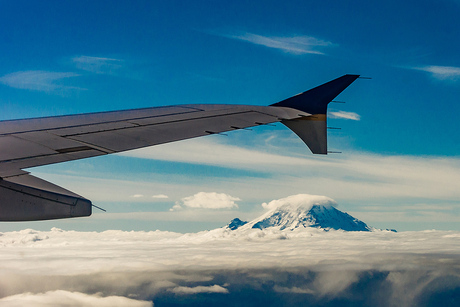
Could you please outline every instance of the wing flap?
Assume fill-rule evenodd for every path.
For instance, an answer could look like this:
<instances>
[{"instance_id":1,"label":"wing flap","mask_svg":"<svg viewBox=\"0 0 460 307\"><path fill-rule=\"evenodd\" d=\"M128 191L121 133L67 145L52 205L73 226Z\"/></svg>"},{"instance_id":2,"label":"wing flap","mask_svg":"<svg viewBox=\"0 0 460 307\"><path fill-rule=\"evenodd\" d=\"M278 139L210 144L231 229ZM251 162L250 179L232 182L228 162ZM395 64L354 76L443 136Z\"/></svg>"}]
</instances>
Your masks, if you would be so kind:
<instances>
[{"instance_id":1,"label":"wing flap","mask_svg":"<svg viewBox=\"0 0 460 307\"><path fill-rule=\"evenodd\" d=\"M78 195L63 188L33 176L27 174L4 179L0 179L0 202L1 206L0 215L0 221L26 221L55 219L87 216L91 215L92 209L92 205L90 201Z\"/></svg>"},{"instance_id":2,"label":"wing flap","mask_svg":"<svg viewBox=\"0 0 460 307\"><path fill-rule=\"evenodd\" d=\"M22 169L27 168L58 163L92 157L108 154L107 153L99 150L91 149L77 152L65 153L57 153L48 155L40 156L30 156L30 157L11 160L5 161L0 162L0 178L9 177L23 173Z\"/></svg>"}]
</instances>

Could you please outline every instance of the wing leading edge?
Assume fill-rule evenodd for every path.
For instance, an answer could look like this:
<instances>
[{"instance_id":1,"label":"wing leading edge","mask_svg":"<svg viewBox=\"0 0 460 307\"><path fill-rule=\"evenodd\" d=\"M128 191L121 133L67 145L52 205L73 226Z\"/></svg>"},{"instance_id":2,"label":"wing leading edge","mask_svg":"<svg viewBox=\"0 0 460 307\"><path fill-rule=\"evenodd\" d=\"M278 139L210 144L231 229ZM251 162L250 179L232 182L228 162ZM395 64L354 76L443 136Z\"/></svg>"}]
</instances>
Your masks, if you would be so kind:
<instances>
[{"instance_id":1,"label":"wing leading edge","mask_svg":"<svg viewBox=\"0 0 460 307\"><path fill-rule=\"evenodd\" d=\"M299 136L315 154L327 154L326 112L328 103L360 76L356 75L345 75L334 80L270 106L230 105L183 105L53 117L4 121L0 122L0 221L21 221L40 220L86 216L91 215L92 205L90 201L72 192L28 174L22 169L38 166L92 157L191 138L277 122L282 122Z\"/></svg>"}]
</instances>

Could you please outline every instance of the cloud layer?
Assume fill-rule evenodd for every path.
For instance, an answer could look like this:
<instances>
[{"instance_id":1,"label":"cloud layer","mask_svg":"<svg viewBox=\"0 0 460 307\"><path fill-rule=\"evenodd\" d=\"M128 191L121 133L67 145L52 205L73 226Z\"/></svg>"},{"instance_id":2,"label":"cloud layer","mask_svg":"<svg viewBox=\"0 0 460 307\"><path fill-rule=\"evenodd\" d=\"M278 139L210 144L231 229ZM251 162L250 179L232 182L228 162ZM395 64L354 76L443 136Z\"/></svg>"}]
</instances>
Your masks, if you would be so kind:
<instances>
[{"instance_id":1,"label":"cloud layer","mask_svg":"<svg viewBox=\"0 0 460 307\"><path fill-rule=\"evenodd\" d=\"M83 306L83 302L120 306L150 306L147 301L166 304L209 302L209 306L220 306L244 301L250 304L281 305L303 303L334 306L346 303L379 306L413 306L424 302L428 306L442 305L450 298L460 294L460 233L451 231L345 233L341 231L325 232L315 229L281 232L283 231L251 229L243 233L220 229L193 234L183 234L157 231L151 232L126 232L114 230L102 232L80 232L55 229L45 232L30 230L0 233L0 294L2 306L18 306L26 301L39 303L73 301Z\"/></svg>"},{"instance_id":2,"label":"cloud layer","mask_svg":"<svg viewBox=\"0 0 460 307\"><path fill-rule=\"evenodd\" d=\"M49 291L45 293L24 293L2 298L0 300L0 304L5 307L11 307L32 306L36 307L59 306L87 307L91 306L108 307L153 307L153 302L141 301L124 297L116 296L101 297L99 294L90 295L77 292L72 292L60 290L55 291Z\"/></svg>"}]
</instances>

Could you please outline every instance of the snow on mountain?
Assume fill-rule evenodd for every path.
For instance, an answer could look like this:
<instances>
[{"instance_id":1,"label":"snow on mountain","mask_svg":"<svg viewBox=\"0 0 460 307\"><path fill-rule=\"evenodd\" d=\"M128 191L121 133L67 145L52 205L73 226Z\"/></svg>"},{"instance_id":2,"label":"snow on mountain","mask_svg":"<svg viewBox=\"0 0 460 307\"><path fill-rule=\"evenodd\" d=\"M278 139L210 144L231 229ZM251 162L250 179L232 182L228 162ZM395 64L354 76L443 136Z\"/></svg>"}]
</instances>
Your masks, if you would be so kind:
<instances>
[{"instance_id":1,"label":"snow on mountain","mask_svg":"<svg viewBox=\"0 0 460 307\"><path fill-rule=\"evenodd\" d=\"M249 222L244 222L239 219L234 219L226 227L231 230L265 229L290 230L312 227L327 230L332 229L350 231L370 231L374 230L363 222L342 211L336 209L337 203L330 198L323 196L304 194L299 194L262 204L263 208L270 209L265 214Z\"/></svg>"}]
</instances>

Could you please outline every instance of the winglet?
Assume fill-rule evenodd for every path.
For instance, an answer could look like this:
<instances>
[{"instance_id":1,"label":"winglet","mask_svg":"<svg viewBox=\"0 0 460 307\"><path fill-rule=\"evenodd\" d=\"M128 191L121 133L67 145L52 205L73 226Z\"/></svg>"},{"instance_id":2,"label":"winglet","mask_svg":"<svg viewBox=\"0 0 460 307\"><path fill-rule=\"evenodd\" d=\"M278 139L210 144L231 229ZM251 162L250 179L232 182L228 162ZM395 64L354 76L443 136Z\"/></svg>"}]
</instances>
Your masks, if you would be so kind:
<instances>
[{"instance_id":1,"label":"winglet","mask_svg":"<svg viewBox=\"0 0 460 307\"><path fill-rule=\"evenodd\" d=\"M343 76L302 93L271 105L277 107L288 107L311 114L311 116L301 117L297 119L287 120L280 121L300 137L306 144L314 154L327 154L327 107L330 102L359 77L359 75L347 75Z\"/></svg>"},{"instance_id":2,"label":"winglet","mask_svg":"<svg viewBox=\"0 0 460 307\"><path fill-rule=\"evenodd\" d=\"M359 75L350 75L348 74L316 87L307 91L274 104L271 106L285 107L289 107L312 114L326 114L328 102L329 103L359 77Z\"/></svg>"}]
</instances>

